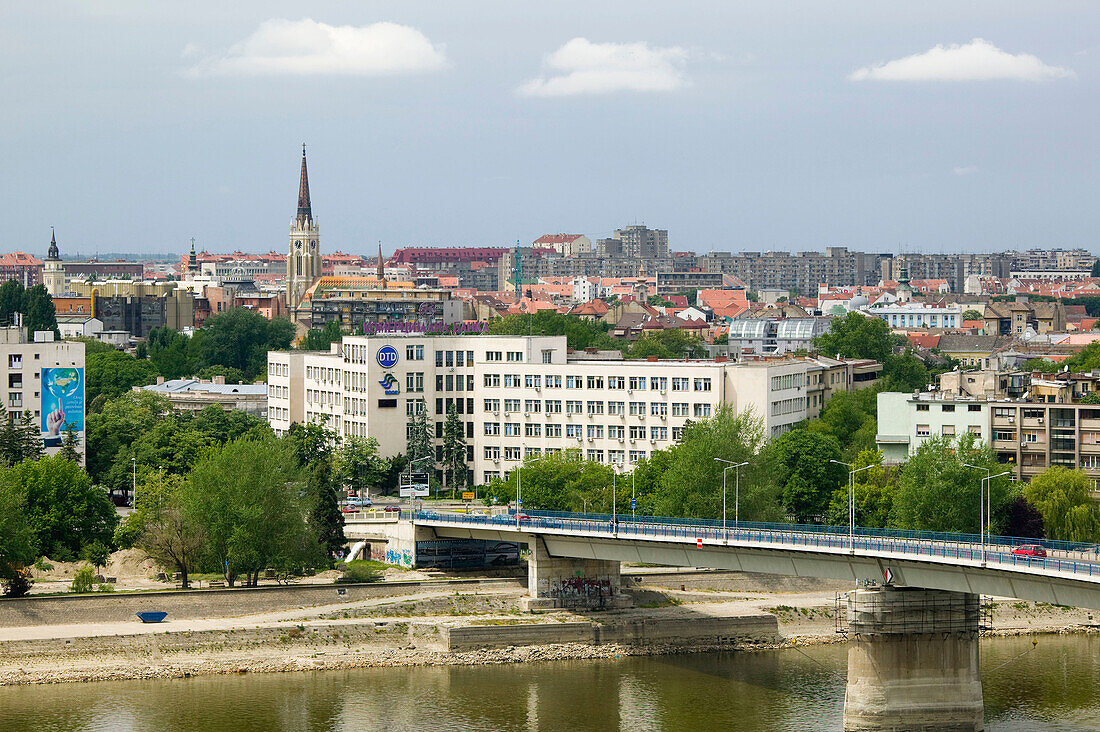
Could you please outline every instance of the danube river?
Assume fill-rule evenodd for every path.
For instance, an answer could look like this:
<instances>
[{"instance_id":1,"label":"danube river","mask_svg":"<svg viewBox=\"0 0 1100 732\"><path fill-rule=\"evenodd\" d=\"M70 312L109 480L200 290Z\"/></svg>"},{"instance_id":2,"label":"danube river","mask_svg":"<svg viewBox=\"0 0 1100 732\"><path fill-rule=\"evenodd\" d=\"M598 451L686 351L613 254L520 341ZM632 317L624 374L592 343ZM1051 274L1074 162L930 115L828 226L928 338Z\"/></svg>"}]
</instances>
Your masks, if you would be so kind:
<instances>
[{"instance_id":1,"label":"danube river","mask_svg":"<svg viewBox=\"0 0 1100 732\"><path fill-rule=\"evenodd\" d=\"M841 727L845 680L846 646L833 645L754 653L716 653L654 657L639 657L497 666L388 668L330 672L206 677L171 680L113 682L0 688L0 730L46 732L108 730L257 732L315 730L615 730L835 730ZM1100 730L1100 636L1041 636L1034 651L1028 638L985 639L981 645L988 730Z\"/></svg>"}]
</instances>

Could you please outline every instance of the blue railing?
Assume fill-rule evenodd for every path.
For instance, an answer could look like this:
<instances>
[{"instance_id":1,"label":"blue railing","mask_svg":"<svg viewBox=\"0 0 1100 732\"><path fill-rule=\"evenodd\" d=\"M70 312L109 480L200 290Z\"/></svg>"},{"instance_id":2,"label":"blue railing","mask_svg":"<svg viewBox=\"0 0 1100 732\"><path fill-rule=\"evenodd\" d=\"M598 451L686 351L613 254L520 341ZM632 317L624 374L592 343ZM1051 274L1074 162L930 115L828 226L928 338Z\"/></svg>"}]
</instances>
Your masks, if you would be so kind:
<instances>
[{"instance_id":1,"label":"blue railing","mask_svg":"<svg viewBox=\"0 0 1100 732\"><path fill-rule=\"evenodd\" d=\"M841 533L837 527L825 527L834 531L810 532L808 526L797 526L794 531L787 525L770 523L769 528L756 528L759 524L722 528L713 521L657 518L645 521L638 517L613 523L610 515L533 512L520 522L520 527L575 531L590 534L614 535L619 538L639 537L700 539L712 542L740 542L792 546L822 549L828 548L903 553L923 557L977 561L1032 569L1056 570L1089 577L1100 577L1100 563L1050 558L1023 556L988 547L983 551L977 538L962 534L937 534L951 539L940 543L916 536L877 536L858 533L850 538L846 529ZM412 517L419 520L494 527L507 527L516 525L515 513L492 516L473 516L461 514L444 514L433 511L418 511ZM916 534L930 534L934 532L910 532ZM691 520L691 524L673 523Z\"/></svg>"}]
</instances>

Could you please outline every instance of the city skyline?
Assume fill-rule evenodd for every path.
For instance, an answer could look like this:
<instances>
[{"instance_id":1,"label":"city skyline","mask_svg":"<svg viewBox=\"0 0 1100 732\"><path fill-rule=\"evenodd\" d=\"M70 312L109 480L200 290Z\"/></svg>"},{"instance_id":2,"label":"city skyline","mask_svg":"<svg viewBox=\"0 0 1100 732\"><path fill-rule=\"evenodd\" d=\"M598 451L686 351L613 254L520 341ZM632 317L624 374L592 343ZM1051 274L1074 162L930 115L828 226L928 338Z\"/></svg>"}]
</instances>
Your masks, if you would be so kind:
<instances>
[{"instance_id":1,"label":"city skyline","mask_svg":"<svg viewBox=\"0 0 1100 732\"><path fill-rule=\"evenodd\" d=\"M299 143L309 143L315 211L328 251L370 252L409 246L506 246L556 232L584 233L594 239L633 222L667 230L674 251L822 250L826 246L897 253L1092 247L1096 131L1088 126L1096 82L1097 10L1076 2L1049 4L1004 3L996 16L943 2L895 13L854 3L789 11L705 5L690 12L653 2L630 14L618 3L578 24L566 3L530 22L530 8L494 7L475 17L466 8L382 3L363 10L319 3L305 16L291 4L203 5L202 10L69 5L5 9L6 27L21 29L0 52L19 72L0 81L14 113L1 124L12 144L1 190L19 216L10 221L1 249L44 254L53 224L63 252L185 252L193 235L206 251L281 251L293 212Z\"/></svg>"}]
</instances>

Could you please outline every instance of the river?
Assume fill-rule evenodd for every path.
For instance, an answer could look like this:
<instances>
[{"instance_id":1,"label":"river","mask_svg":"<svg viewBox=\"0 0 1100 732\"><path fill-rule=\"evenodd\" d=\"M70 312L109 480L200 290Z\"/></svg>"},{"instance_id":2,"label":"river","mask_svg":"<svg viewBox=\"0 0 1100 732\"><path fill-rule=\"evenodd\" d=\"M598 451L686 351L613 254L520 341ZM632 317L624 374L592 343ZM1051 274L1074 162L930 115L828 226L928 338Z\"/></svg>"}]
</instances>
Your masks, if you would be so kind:
<instances>
[{"instance_id":1,"label":"river","mask_svg":"<svg viewBox=\"0 0 1100 732\"><path fill-rule=\"evenodd\" d=\"M423 667L205 677L169 680L110 682L0 688L0 731L87 732L101 730L195 732L257 732L315 730L563 730L567 732L594 730L833 730L841 728L847 650L843 644L751 653L715 653L470 667ZM1033 651L1029 638L984 638L981 645L987 730L1100 730L1100 636L1041 636Z\"/></svg>"}]
</instances>

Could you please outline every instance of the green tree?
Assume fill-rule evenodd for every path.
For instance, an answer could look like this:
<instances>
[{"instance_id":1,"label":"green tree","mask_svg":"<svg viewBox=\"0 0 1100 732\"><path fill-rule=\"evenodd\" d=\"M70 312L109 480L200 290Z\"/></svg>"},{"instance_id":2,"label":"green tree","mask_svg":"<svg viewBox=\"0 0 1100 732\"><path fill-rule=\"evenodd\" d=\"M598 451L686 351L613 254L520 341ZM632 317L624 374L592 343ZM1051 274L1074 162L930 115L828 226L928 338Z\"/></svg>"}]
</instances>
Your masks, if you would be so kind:
<instances>
[{"instance_id":1,"label":"green tree","mask_svg":"<svg viewBox=\"0 0 1100 732\"><path fill-rule=\"evenodd\" d=\"M869 317L857 312L850 312L844 316L836 318L832 321L829 331L815 338L815 347L822 353L829 356L838 355L845 358L861 358L872 359L885 364L887 357L891 355L896 341L885 321L874 317Z\"/></svg>"},{"instance_id":2,"label":"green tree","mask_svg":"<svg viewBox=\"0 0 1100 732\"><path fill-rule=\"evenodd\" d=\"M287 350L294 335L294 325L284 317L269 320L260 314L245 308L232 308L207 318L201 330L202 338L193 339L198 350L200 366L219 365L237 369L243 373L247 379L254 379L266 370L267 352L273 350Z\"/></svg>"},{"instance_id":3,"label":"green tree","mask_svg":"<svg viewBox=\"0 0 1100 732\"><path fill-rule=\"evenodd\" d=\"M310 526L320 548L320 554L330 567L334 557L347 543L343 528L343 516L339 508L337 486L330 463L322 461L312 465L307 486L307 494L310 506Z\"/></svg>"},{"instance_id":4,"label":"green tree","mask_svg":"<svg viewBox=\"0 0 1100 732\"><path fill-rule=\"evenodd\" d=\"M49 331L54 333L55 338L60 339L60 335L57 325L55 307L51 297L44 285L40 284L28 288L24 293L22 299L22 310L24 317L24 324L27 329L28 338L32 339L35 331Z\"/></svg>"},{"instance_id":5,"label":"green tree","mask_svg":"<svg viewBox=\"0 0 1100 732\"><path fill-rule=\"evenodd\" d=\"M587 348L610 349L618 350L623 344L612 338L608 333L610 326L602 321L585 320L576 316L561 314L551 310L542 310L533 314L515 314L490 322L487 332L493 335L565 335L568 347L578 351Z\"/></svg>"},{"instance_id":6,"label":"green tree","mask_svg":"<svg viewBox=\"0 0 1100 732\"><path fill-rule=\"evenodd\" d=\"M27 460L38 460L44 453L44 447L40 432L29 410L25 411L18 415L18 421L15 415L10 415L0 405L0 467L11 466Z\"/></svg>"},{"instance_id":7,"label":"green tree","mask_svg":"<svg viewBox=\"0 0 1100 732\"><path fill-rule=\"evenodd\" d=\"M292 442L268 436L260 439L238 439L206 452L192 470L188 481L181 486L180 499L184 516L200 528L206 538L206 566L221 568L230 584L242 576L249 585L255 585L262 570L269 567L288 570L316 560L317 540L310 527L305 475Z\"/></svg>"},{"instance_id":8,"label":"green tree","mask_svg":"<svg viewBox=\"0 0 1100 732\"><path fill-rule=\"evenodd\" d=\"M364 496L371 486L380 486L384 480L389 468L387 461L380 456L378 440L374 437L364 438L351 436L344 439L336 450L332 470L338 488L350 488Z\"/></svg>"},{"instance_id":9,"label":"green tree","mask_svg":"<svg viewBox=\"0 0 1100 732\"><path fill-rule=\"evenodd\" d=\"M1004 472L1005 466L999 464L991 448L976 441L973 434L965 434L956 441L949 437L935 436L922 443L902 468L894 503L891 521L894 528L979 534L979 495L982 477ZM1004 517L1003 507L1020 493L1005 475L992 480L991 503L994 517ZM1002 533L1003 526L994 525L993 533Z\"/></svg>"},{"instance_id":10,"label":"green tree","mask_svg":"<svg viewBox=\"0 0 1100 732\"><path fill-rule=\"evenodd\" d=\"M80 552L80 558L87 562L96 568L105 567L109 561L110 551L107 545L98 538L83 546Z\"/></svg>"},{"instance_id":11,"label":"green tree","mask_svg":"<svg viewBox=\"0 0 1100 732\"><path fill-rule=\"evenodd\" d=\"M34 561L36 554L36 546L33 533L27 516L23 486L16 482L0 478L0 583L5 584L5 595L22 595L25 587L29 588L26 578L26 568Z\"/></svg>"},{"instance_id":12,"label":"green tree","mask_svg":"<svg viewBox=\"0 0 1100 732\"><path fill-rule=\"evenodd\" d=\"M150 519L146 524L137 545L158 563L180 573L182 587L186 589L189 585L189 575L197 565L205 547L205 538L200 525L180 508L174 500L154 518Z\"/></svg>"},{"instance_id":13,"label":"green tree","mask_svg":"<svg viewBox=\"0 0 1100 732\"><path fill-rule=\"evenodd\" d=\"M322 423L293 423L288 431L287 437L295 452L299 465L304 467L320 462L329 463L333 458L336 439L336 433L327 427L327 419L323 418Z\"/></svg>"},{"instance_id":14,"label":"green tree","mask_svg":"<svg viewBox=\"0 0 1100 732\"><path fill-rule=\"evenodd\" d=\"M580 450L568 449L557 453L543 455L537 460L524 460L520 477L523 508L562 511L580 511L586 506L589 511L612 512L611 491L614 472L610 466L583 459ZM493 479L486 488L486 497L495 497L500 504L516 504L516 470L521 468L515 468L502 478ZM625 494L629 501L629 484Z\"/></svg>"},{"instance_id":15,"label":"green tree","mask_svg":"<svg viewBox=\"0 0 1100 732\"><path fill-rule=\"evenodd\" d=\"M782 499L785 510L799 523L818 522L823 518L834 490L845 483L846 473L844 466L831 462L842 458L839 444L833 436L817 434L803 428L796 428L781 435L769 444L766 454L782 488Z\"/></svg>"},{"instance_id":16,"label":"green tree","mask_svg":"<svg viewBox=\"0 0 1100 732\"><path fill-rule=\"evenodd\" d=\"M975 309L968 309L962 313L962 320L965 321L979 320L983 320L983 313Z\"/></svg>"},{"instance_id":17,"label":"green tree","mask_svg":"<svg viewBox=\"0 0 1100 732\"><path fill-rule=\"evenodd\" d=\"M148 361L140 360L121 351L93 353L85 358L86 384L86 398L93 401L100 393L110 398L115 398L129 391L135 386L142 386L155 383L159 374L154 364Z\"/></svg>"},{"instance_id":18,"label":"green tree","mask_svg":"<svg viewBox=\"0 0 1100 732\"><path fill-rule=\"evenodd\" d=\"M898 391L907 392L919 390L925 390L932 379L929 370L922 361L907 350L905 353L888 355L883 362L883 369L884 381L882 387L882 391Z\"/></svg>"},{"instance_id":19,"label":"green tree","mask_svg":"<svg viewBox=\"0 0 1100 732\"><path fill-rule=\"evenodd\" d=\"M1092 277L1100 277L1100 259L1097 259L1093 264L1091 268L1090 275Z\"/></svg>"},{"instance_id":20,"label":"green tree","mask_svg":"<svg viewBox=\"0 0 1100 732\"><path fill-rule=\"evenodd\" d=\"M139 392L127 392L118 398L105 402L102 411L88 414L86 420L86 454L88 471L96 483L104 483L109 471L117 461L122 460L129 464L131 455L129 450L133 442L150 430L171 412L171 405L163 395L143 391ZM125 449L126 455L119 455Z\"/></svg>"},{"instance_id":21,"label":"green tree","mask_svg":"<svg viewBox=\"0 0 1100 732\"><path fill-rule=\"evenodd\" d=\"M190 348L190 338L186 335L168 327L153 328L148 334L147 345L149 360L155 367L159 374L170 380L184 378L193 375L196 369L195 357Z\"/></svg>"},{"instance_id":22,"label":"green tree","mask_svg":"<svg viewBox=\"0 0 1100 732\"><path fill-rule=\"evenodd\" d=\"M65 339L70 342L74 342L83 343L85 347L85 357L97 353L104 353L118 351L116 347L108 343L105 343L94 338L83 336L76 336Z\"/></svg>"},{"instance_id":23,"label":"green tree","mask_svg":"<svg viewBox=\"0 0 1100 732\"><path fill-rule=\"evenodd\" d=\"M631 344L625 356L629 358L644 358L655 357L664 359L681 358L699 358L705 356L706 351L703 342L698 336L677 328L665 328L665 329L645 332Z\"/></svg>"},{"instance_id":24,"label":"green tree","mask_svg":"<svg viewBox=\"0 0 1100 732\"><path fill-rule=\"evenodd\" d=\"M1079 542L1096 542L1100 537L1100 509L1092 498L1093 482L1084 471L1057 466L1052 466L1033 478L1023 489L1023 496L1041 513L1046 531L1051 539Z\"/></svg>"},{"instance_id":25,"label":"green tree","mask_svg":"<svg viewBox=\"0 0 1100 732\"><path fill-rule=\"evenodd\" d=\"M63 441L58 455L64 459L69 460L80 466L82 458L79 450L80 444L80 439L76 431L74 422L70 422L65 425Z\"/></svg>"},{"instance_id":26,"label":"green tree","mask_svg":"<svg viewBox=\"0 0 1100 732\"><path fill-rule=\"evenodd\" d=\"M104 545L110 544L117 519L114 508L103 490L93 486L88 474L73 462L54 456L21 463L0 472L0 484L21 486L25 495L26 514L39 552L54 558L69 561L78 556L83 547L97 540Z\"/></svg>"},{"instance_id":27,"label":"green tree","mask_svg":"<svg viewBox=\"0 0 1100 732\"><path fill-rule=\"evenodd\" d=\"M238 384L249 383L249 380L244 373L237 369L219 365L212 365L204 368L194 373L194 377L199 379L212 380L216 377L224 377L225 383L232 384Z\"/></svg>"},{"instance_id":28,"label":"green tree","mask_svg":"<svg viewBox=\"0 0 1100 732\"><path fill-rule=\"evenodd\" d=\"M23 306L24 286L17 280L6 280L0 287L0 325L9 325L14 324L15 314L23 312Z\"/></svg>"},{"instance_id":29,"label":"green tree","mask_svg":"<svg viewBox=\"0 0 1100 732\"><path fill-rule=\"evenodd\" d=\"M308 351L329 351L332 343L342 340L343 336L339 321L331 320L326 322L322 329L310 329L302 339L298 349Z\"/></svg>"},{"instance_id":30,"label":"green tree","mask_svg":"<svg viewBox=\"0 0 1100 732\"><path fill-rule=\"evenodd\" d=\"M424 459L431 457L434 453L432 438L426 410L422 410L413 417L409 424L406 451L407 460L410 464L414 464L417 468L423 469L428 461Z\"/></svg>"},{"instance_id":31,"label":"green tree","mask_svg":"<svg viewBox=\"0 0 1100 732\"><path fill-rule=\"evenodd\" d=\"M896 472L883 468L883 454L875 449L863 449L852 462L853 468L857 470L867 468L855 474L856 478L854 496L856 526L878 528L888 527L896 488ZM849 497L847 485L835 490L831 497L826 520L830 525L843 526L849 524Z\"/></svg>"},{"instance_id":32,"label":"green tree","mask_svg":"<svg viewBox=\"0 0 1100 732\"><path fill-rule=\"evenodd\" d=\"M875 439L877 431L877 389L866 388L849 391L836 392L823 406L819 419L808 423L807 428L813 431L821 431L835 438L841 446L847 462L864 450L875 449Z\"/></svg>"},{"instance_id":33,"label":"green tree","mask_svg":"<svg viewBox=\"0 0 1100 732\"><path fill-rule=\"evenodd\" d=\"M444 425L442 447L444 485L447 489L454 490L464 487L467 483L468 472L467 451L464 429L464 423L459 419L456 406L452 401Z\"/></svg>"}]
</instances>

